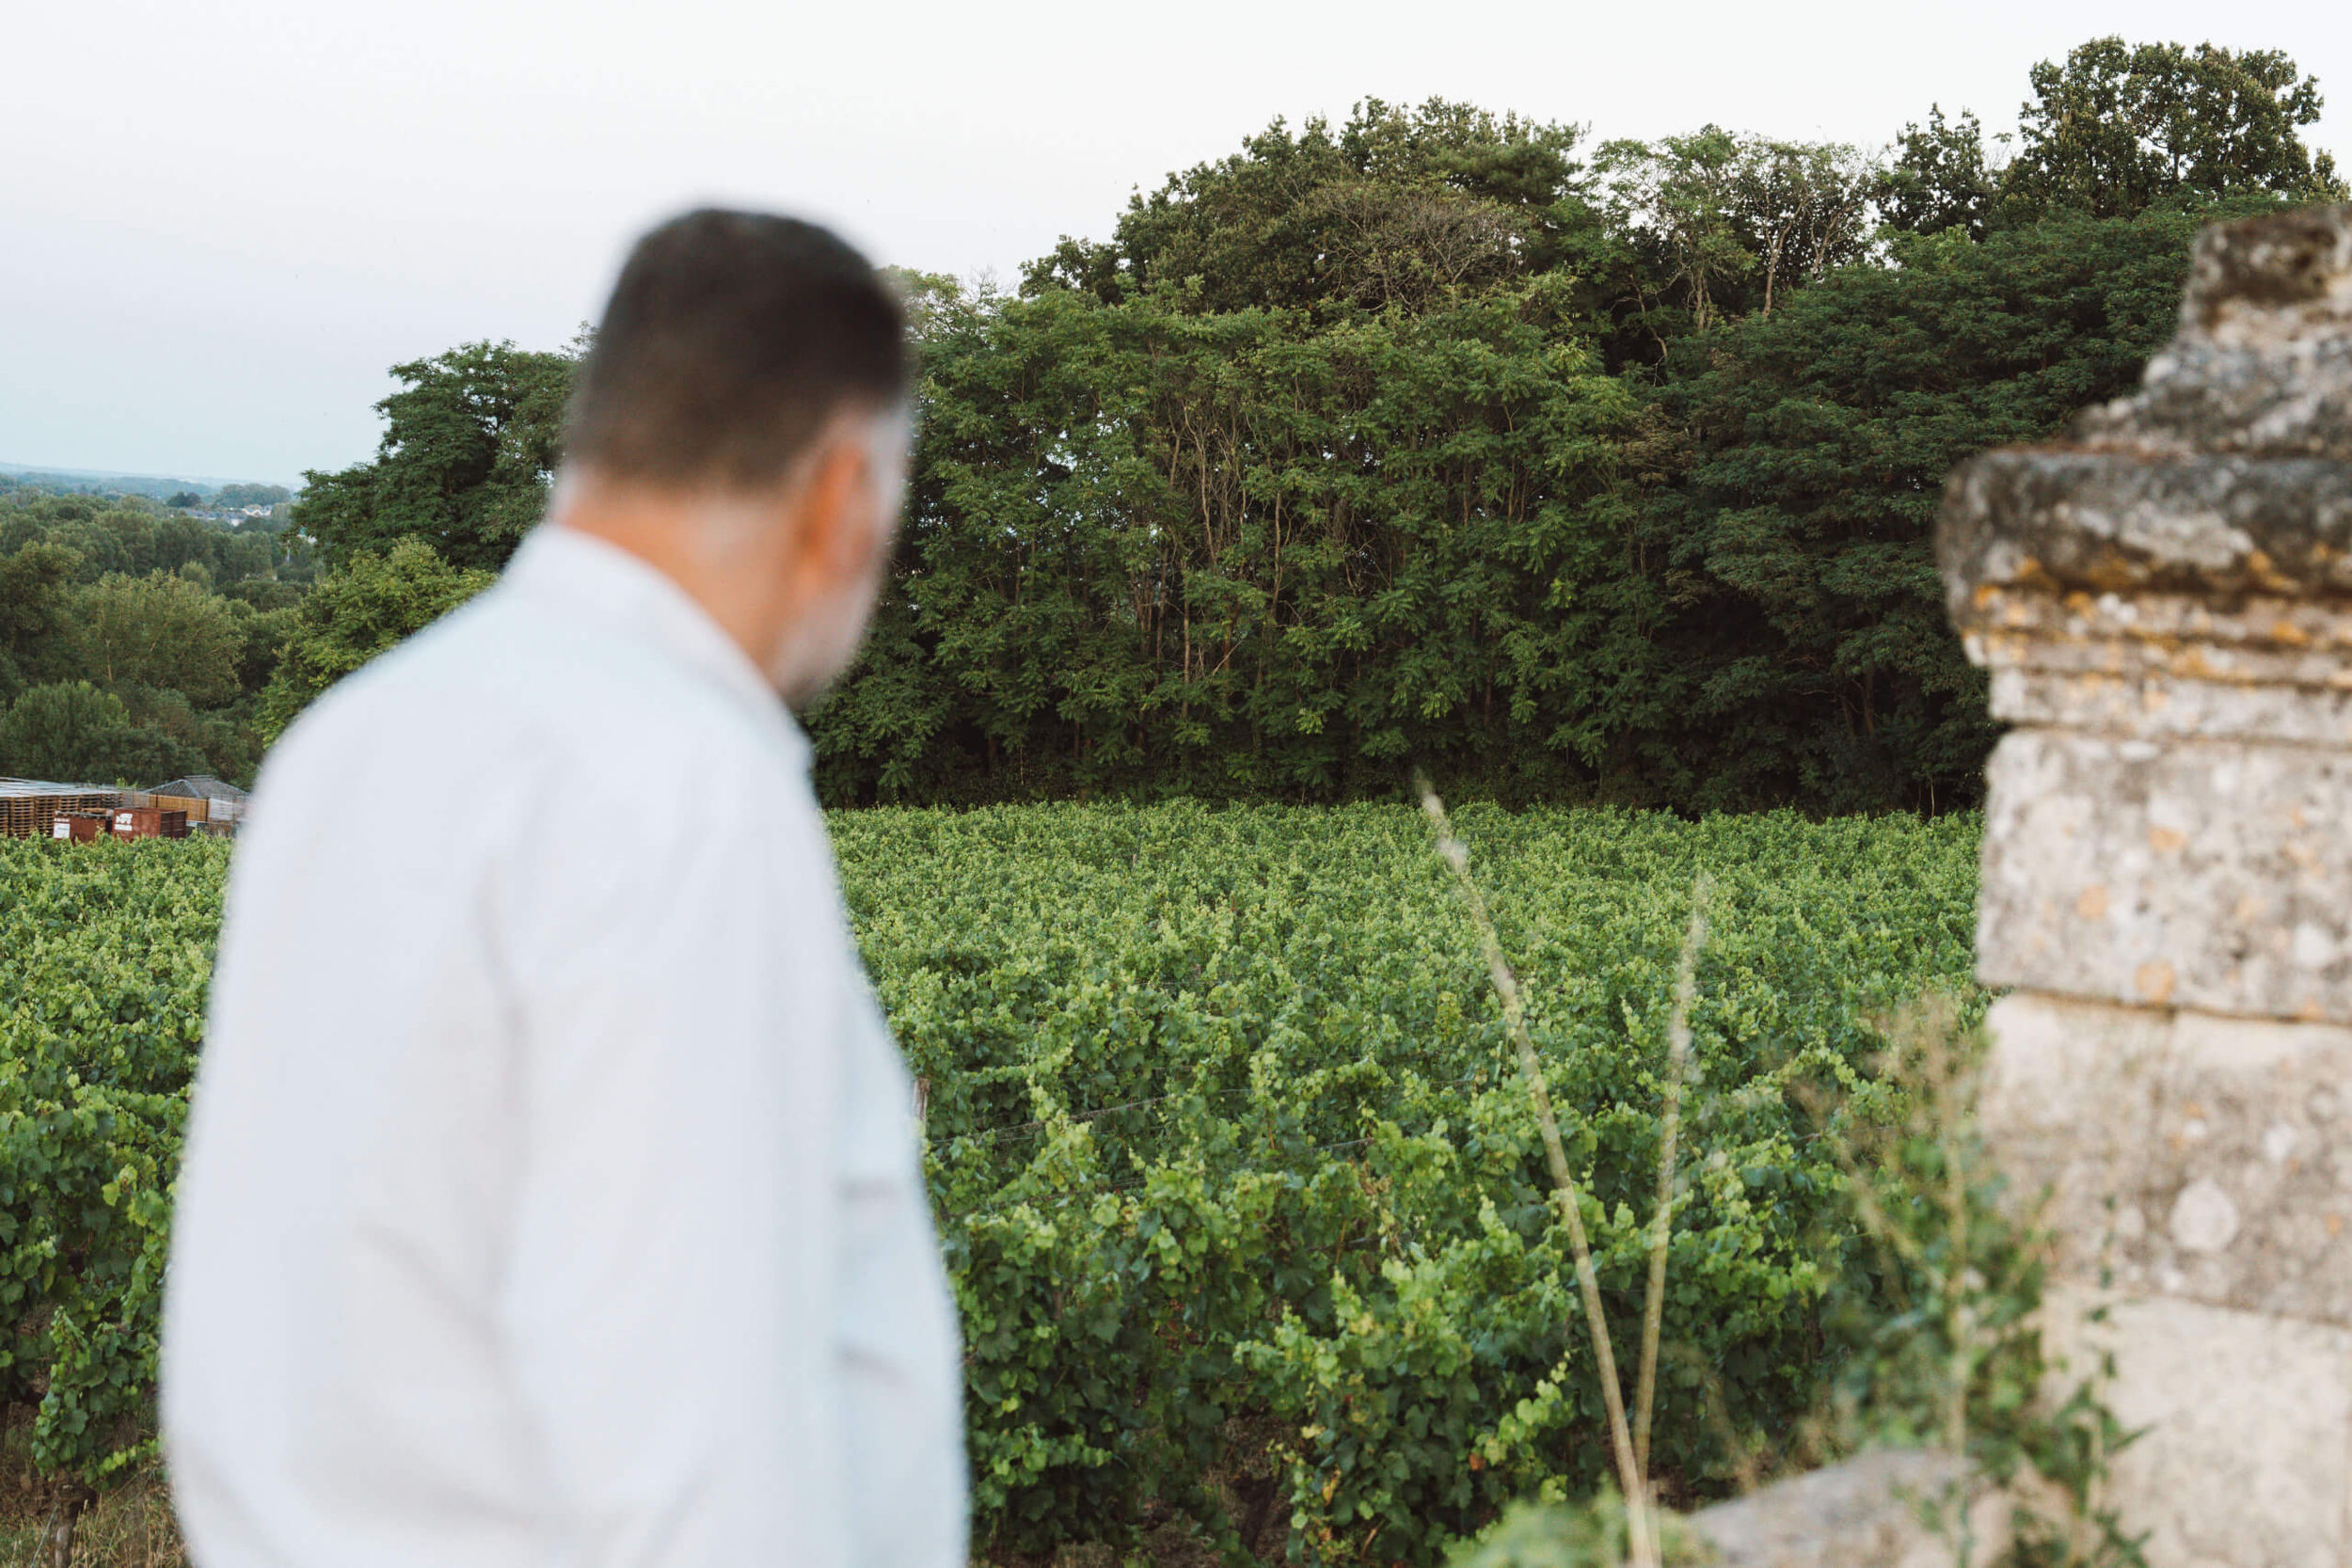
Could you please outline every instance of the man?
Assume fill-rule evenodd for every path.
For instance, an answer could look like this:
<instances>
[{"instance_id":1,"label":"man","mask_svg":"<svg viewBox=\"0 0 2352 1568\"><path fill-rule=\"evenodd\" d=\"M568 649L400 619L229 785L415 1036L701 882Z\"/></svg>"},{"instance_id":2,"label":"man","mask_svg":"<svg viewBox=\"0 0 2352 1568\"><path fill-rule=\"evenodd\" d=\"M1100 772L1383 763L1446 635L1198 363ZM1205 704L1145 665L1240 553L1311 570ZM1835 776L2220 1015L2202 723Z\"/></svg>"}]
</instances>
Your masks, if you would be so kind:
<instances>
[{"instance_id":1,"label":"man","mask_svg":"<svg viewBox=\"0 0 2352 1568\"><path fill-rule=\"evenodd\" d=\"M865 261L823 230L777 217L698 211L648 234L627 262L582 373L550 513L493 591L330 692L272 752L237 858L179 1200L165 1330L164 1433L183 1521L201 1567L956 1568L964 1555L964 1497L956 1338L914 1150L909 1083L858 968L790 704L805 704L851 659L885 565L903 483L906 374L899 307Z\"/></svg>"}]
</instances>

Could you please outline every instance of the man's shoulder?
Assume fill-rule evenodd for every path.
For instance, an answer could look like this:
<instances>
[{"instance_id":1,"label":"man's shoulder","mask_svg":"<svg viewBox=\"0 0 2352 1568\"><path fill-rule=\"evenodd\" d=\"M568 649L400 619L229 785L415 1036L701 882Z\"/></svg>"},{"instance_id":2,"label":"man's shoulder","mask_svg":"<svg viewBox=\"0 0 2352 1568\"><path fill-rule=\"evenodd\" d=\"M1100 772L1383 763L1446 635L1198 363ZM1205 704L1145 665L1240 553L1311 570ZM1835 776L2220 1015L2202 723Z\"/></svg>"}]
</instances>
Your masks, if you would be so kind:
<instances>
[{"instance_id":1,"label":"man's shoulder","mask_svg":"<svg viewBox=\"0 0 2352 1568\"><path fill-rule=\"evenodd\" d=\"M641 788L688 787L696 775L733 773L761 763L756 729L725 693L686 677L651 650L588 626L501 584L351 675L314 703L274 751L261 793L283 795L310 787L370 793L389 784L411 798L482 789L496 780L511 780L539 792L626 774Z\"/></svg>"}]
</instances>

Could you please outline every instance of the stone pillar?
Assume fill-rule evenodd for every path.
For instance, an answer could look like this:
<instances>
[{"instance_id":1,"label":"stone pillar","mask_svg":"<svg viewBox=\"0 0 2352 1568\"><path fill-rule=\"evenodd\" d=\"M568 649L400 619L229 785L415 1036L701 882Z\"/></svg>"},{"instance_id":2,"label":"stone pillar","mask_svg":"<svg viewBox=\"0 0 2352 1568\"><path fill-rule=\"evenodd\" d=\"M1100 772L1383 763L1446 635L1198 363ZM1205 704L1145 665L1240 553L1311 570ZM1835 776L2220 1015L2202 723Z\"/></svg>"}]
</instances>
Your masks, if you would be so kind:
<instances>
[{"instance_id":1,"label":"stone pillar","mask_svg":"<svg viewBox=\"0 0 2352 1568\"><path fill-rule=\"evenodd\" d=\"M2063 443L1992 452L1963 466L1948 484L1938 544L1952 613L2010 730L1991 760L1978 943L1980 979L2010 993L1995 1005L1983 1115L1988 1139L2026 1190L2050 1189L2060 1250L2046 1331L2061 1343L2111 1348L2120 1371L2108 1402L2146 1435L2116 1460L2114 1498L2157 1567L2352 1564L2352 206L2271 216L2208 230L2199 243L2177 340L2153 361L2137 396L2088 413Z\"/></svg>"}]
</instances>

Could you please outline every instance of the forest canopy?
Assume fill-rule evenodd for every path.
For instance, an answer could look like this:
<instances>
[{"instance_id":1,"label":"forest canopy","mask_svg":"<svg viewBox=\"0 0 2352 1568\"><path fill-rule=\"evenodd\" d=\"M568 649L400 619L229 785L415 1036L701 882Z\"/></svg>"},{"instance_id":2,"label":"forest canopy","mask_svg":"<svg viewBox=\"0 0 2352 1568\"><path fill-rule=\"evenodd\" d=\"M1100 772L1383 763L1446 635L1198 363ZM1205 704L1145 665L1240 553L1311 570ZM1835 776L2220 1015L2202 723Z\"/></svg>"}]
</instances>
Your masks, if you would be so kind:
<instances>
[{"instance_id":1,"label":"forest canopy","mask_svg":"<svg viewBox=\"0 0 2352 1568\"><path fill-rule=\"evenodd\" d=\"M54 494L29 487L0 491L0 773L72 782L150 784L179 775L207 772L237 782L248 782L262 751L256 706L294 622L294 607L317 571L311 543L274 514L232 523L177 514L153 498L133 494Z\"/></svg>"},{"instance_id":2,"label":"forest canopy","mask_svg":"<svg viewBox=\"0 0 2352 1568\"><path fill-rule=\"evenodd\" d=\"M1992 735L1982 687L1945 622L1927 541L1944 474L1974 450L2051 435L2077 408L2124 392L2169 332L2194 231L2213 218L2345 195L2331 160L2300 139L2321 110L2319 85L2283 54L2103 39L2032 68L2015 137L1988 138L1975 114L1932 105L1881 150L1778 139L1708 125L1645 143L1455 103L1361 103L1342 122L1281 123L1135 198L1101 240L1065 238L1007 291L902 272L923 363L911 507L874 634L858 667L808 720L832 800L984 800L1114 793L1322 800L1391 792L1416 763L1464 795L1708 808L1935 809L1972 802ZM348 592L310 605L267 728L405 621L487 579L545 507L576 355L479 342L399 366L376 457L310 482L293 515Z\"/></svg>"}]
</instances>

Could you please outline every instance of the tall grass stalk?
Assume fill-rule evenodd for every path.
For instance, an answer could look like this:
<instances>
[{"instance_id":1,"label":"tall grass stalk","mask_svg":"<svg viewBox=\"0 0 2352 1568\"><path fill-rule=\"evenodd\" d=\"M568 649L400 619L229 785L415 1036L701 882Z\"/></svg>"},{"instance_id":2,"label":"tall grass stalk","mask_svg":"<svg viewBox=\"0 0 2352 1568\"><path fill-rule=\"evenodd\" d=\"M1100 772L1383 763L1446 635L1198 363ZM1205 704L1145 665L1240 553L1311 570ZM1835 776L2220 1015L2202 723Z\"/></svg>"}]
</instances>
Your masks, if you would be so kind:
<instances>
[{"instance_id":1,"label":"tall grass stalk","mask_svg":"<svg viewBox=\"0 0 2352 1568\"><path fill-rule=\"evenodd\" d=\"M1695 1000L1695 965L1707 933L1708 880L1703 871L1693 880L1689 922L1678 960L1676 991L1668 1030L1669 1051L1662 1114L1657 1197L1653 1218L1632 1437L1637 1468L1646 1483L1666 1270L1671 1242L1671 1223L1681 1104L1691 1046L1690 1016Z\"/></svg>"},{"instance_id":2,"label":"tall grass stalk","mask_svg":"<svg viewBox=\"0 0 2352 1568\"><path fill-rule=\"evenodd\" d=\"M1578 1189L1570 1172L1539 1058L1527 1027L1520 994L1482 894L1470 874L1468 849L1453 833L1443 804L1425 780L1416 780L1422 808L1436 829L1438 852L1451 869L1465 898L1535 1114L1550 1174L1567 1228L1628 1513L1627 1521L1633 1568L1657 1568L1658 1558L1647 1487L1633 1445L1599 1289L1581 1216Z\"/></svg>"}]
</instances>

